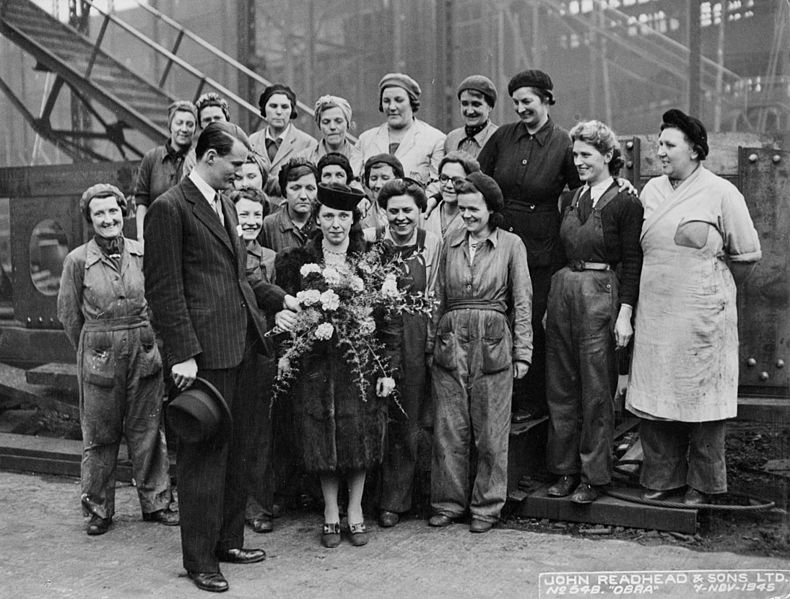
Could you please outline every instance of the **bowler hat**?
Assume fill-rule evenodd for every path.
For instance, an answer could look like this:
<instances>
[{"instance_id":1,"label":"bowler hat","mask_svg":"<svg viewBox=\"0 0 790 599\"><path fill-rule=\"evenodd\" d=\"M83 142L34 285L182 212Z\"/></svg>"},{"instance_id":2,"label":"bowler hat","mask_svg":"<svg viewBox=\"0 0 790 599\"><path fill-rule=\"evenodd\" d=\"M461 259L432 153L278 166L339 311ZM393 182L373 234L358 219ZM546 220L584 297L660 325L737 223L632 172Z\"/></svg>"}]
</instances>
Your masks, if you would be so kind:
<instances>
[{"instance_id":1,"label":"bowler hat","mask_svg":"<svg viewBox=\"0 0 790 599\"><path fill-rule=\"evenodd\" d=\"M232 428L232 418L229 407L221 393L210 383L199 376L190 387L175 397L167 406L167 415L170 426L180 439L188 443L195 443L203 441L214 440L222 441L229 436Z\"/></svg>"}]
</instances>

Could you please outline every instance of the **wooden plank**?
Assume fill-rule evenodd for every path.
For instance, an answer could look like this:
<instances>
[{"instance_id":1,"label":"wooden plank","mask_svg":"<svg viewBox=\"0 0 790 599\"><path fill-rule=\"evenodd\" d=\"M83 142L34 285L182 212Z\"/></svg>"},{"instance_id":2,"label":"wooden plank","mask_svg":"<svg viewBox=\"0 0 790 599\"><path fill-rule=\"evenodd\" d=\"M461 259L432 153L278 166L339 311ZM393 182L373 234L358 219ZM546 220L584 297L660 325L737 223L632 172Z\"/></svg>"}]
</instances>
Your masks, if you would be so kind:
<instances>
[{"instance_id":1,"label":"wooden plank","mask_svg":"<svg viewBox=\"0 0 790 599\"><path fill-rule=\"evenodd\" d=\"M529 495L514 512L522 517L597 524L666 531L674 531L689 534L696 534L697 522L697 510L660 507L634 503L607 496L603 496L593 503L585 506L576 505L567 498L553 498L546 495L547 486ZM636 497L640 490L633 490ZM629 492L629 490L617 489L623 492Z\"/></svg>"},{"instance_id":2,"label":"wooden plank","mask_svg":"<svg viewBox=\"0 0 790 599\"><path fill-rule=\"evenodd\" d=\"M6 398L4 404L9 405L15 403L22 406L34 406L67 414L74 419L79 419L78 398L72 394L66 393L58 390L32 385L25 380L25 371L19 368L0 363L0 397Z\"/></svg>"},{"instance_id":3,"label":"wooden plank","mask_svg":"<svg viewBox=\"0 0 790 599\"><path fill-rule=\"evenodd\" d=\"M77 368L75 363L62 363L52 362L30 369L25 372L26 381L32 385L43 385L73 392L78 392Z\"/></svg>"},{"instance_id":4,"label":"wooden plank","mask_svg":"<svg viewBox=\"0 0 790 599\"><path fill-rule=\"evenodd\" d=\"M738 410L737 419L761 422L775 424L790 424L790 399L782 398L752 397L738 397Z\"/></svg>"}]
</instances>

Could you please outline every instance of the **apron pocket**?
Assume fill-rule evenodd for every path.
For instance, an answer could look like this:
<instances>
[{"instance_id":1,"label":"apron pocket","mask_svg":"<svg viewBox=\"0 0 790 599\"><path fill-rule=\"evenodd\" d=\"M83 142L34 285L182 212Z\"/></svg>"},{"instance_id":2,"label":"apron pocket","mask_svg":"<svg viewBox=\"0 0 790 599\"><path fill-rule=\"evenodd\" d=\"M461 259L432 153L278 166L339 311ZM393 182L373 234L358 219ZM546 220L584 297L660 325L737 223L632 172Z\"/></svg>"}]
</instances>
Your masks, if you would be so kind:
<instances>
[{"instance_id":1,"label":"apron pocket","mask_svg":"<svg viewBox=\"0 0 790 599\"><path fill-rule=\"evenodd\" d=\"M452 331L438 333L434 354L434 364L447 370L455 370L457 362L455 336Z\"/></svg>"},{"instance_id":2,"label":"apron pocket","mask_svg":"<svg viewBox=\"0 0 790 599\"><path fill-rule=\"evenodd\" d=\"M706 245L711 226L708 222L700 221L686 221L680 223L677 228L675 233L674 240L675 244L682 247L687 247L695 249L702 249Z\"/></svg>"},{"instance_id":3,"label":"apron pocket","mask_svg":"<svg viewBox=\"0 0 790 599\"><path fill-rule=\"evenodd\" d=\"M484 374L492 374L506 370L511 365L512 357L507 337L502 336L500 337L484 337L482 341L482 370Z\"/></svg>"}]
</instances>

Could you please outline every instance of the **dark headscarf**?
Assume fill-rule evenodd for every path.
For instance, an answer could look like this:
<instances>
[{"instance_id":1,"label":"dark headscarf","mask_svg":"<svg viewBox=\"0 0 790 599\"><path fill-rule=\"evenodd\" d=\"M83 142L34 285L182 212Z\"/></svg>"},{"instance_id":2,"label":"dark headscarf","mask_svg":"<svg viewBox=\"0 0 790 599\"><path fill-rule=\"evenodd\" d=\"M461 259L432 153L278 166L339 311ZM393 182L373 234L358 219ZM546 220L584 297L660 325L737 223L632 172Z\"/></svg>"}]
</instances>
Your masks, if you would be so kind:
<instances>
[{"instance_id":1,"label":"dark headscarf","mask_svg":"<svg viewBox=\"0 0 790 599\"><path fill-rule=\"evenodd\" d=\"M662 132L665 128L676 128L684 133L697 153L699 162L705 159L709 152L707 132L704 126L700 120L694 117L687 115L678 109L670 109L663 114L661 128Z\"/></svg>"}]
</instances>

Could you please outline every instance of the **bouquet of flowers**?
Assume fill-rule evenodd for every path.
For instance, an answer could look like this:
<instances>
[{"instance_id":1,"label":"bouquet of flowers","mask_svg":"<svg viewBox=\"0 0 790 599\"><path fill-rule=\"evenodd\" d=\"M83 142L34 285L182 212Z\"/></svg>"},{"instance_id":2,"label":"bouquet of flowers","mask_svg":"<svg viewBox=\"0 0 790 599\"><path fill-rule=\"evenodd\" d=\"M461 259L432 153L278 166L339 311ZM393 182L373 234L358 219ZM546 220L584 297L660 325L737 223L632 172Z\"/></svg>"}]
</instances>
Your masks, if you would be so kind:
<instances>
[{"instance_id":1,"label":"bouquet of flowers","mask_svg":"<svg viewBox=\"0 0 790 599\"><path fill-rule=\"evenodd\" d=\"M274 397L287 391L298 373L303 357L311 351L317 343L332 343L342 352L351 372L353 381L361 398L366 400L371 377L380 379L380 395L390 395L396 387L383 345L375 336L378 324L404 313L430 315L435 305L434 299L422 293L410 293L405 288L405 270L402 259L384 244L378 244L367 252L358 256L350 256L345 264L324 266L314 263L304 264L300 270L302 286L296 297L303 309L296 316L296 325L280 344L284 352L278 363L278 373L274 387ZM393 393L393 398L397 403L397 396ZM281 333L275 329L272 333Z\"/></svg>"}]
</instances>

